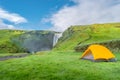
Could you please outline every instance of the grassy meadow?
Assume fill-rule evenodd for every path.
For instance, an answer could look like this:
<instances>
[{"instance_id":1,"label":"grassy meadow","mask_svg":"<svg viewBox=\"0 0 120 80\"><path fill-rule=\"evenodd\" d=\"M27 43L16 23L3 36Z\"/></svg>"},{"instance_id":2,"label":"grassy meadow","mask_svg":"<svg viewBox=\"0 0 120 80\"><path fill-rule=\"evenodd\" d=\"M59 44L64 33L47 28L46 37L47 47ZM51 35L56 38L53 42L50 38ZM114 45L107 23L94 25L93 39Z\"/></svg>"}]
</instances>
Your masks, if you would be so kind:
<instances>
[{"instance_id":1,"label":"grassy meadow","mask_svg":"<svg viewBox=\"0 0 120 80\"><path fill-rule=\"evenodd\" d=\"M80 57L82 53L72 51L64 52L60 51L52 52L54 51L49 51L47 52L40 52L34 55L31 55L24 58L12 59L11 59L4 61L0 61L0 80L120 80L120 67L119 69L120 63L120 53L116 53L117 62L93 62L86 60L81 60Z\"/></svg>"}]
</instances>

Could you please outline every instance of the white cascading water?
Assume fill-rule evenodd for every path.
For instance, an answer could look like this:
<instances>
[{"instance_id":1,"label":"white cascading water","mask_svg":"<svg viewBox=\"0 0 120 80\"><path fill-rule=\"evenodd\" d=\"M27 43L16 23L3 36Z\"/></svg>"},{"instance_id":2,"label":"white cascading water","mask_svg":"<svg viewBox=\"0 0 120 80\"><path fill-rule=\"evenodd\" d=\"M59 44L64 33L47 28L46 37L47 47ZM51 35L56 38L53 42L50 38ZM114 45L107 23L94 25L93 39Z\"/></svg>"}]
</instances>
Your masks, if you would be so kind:
<instances>
[{"instance_id":1,"label":"white cascading water","mask_svg":"<svg viewBox=\"0 0 120 80\"><path fill-rule=\"evenodd\" d=\"M58 41L58 40L62 35L62 33L55 33L54 35L53 42L53 46L55 46Z\"/></svg>"}]
</instances>

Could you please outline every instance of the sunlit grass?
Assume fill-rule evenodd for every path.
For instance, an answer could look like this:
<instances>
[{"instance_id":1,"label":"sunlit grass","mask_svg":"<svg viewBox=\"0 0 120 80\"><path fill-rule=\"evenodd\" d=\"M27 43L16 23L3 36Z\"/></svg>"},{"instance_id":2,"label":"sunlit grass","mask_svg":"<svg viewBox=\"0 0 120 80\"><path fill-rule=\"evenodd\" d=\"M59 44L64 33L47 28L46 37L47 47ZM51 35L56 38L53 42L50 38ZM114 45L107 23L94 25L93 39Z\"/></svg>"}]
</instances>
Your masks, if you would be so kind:
<instances>
[{"instance_id":1,"label":"sunlit grass","mask_svg":"<svg viewBox=\"0 0 120 80\"><path fill-rule=\"evenodd\" d=\"M120 31L120 27L119 29L120 23L109 23L107 24L96 24L90 25L78 26L80 25L76 26L73 26L71 27L63 33L63 35L58 42L55 48L53 49L56 50L66 50L64 51L69 50L74 50L74 49L78 44L78 43L82 42L81 43L80 45L84 45L92 43L98 43L105 42L111 40L109 41L114 40L120 40L120 35L119 37ZM86 40L87 39L89 40Z\"/></svg>"},{"instance_id":2,"label":"sunlit grass","mask_svg":"<svg viewBox=\"0 0 120 80\"><path fill-rule=\"evenodd\" d=\"M27 57L23 58L16 59L12 59L4 61L0 61L0 80L119 80L120 78L120 67L119 69L120 63L120 53L116 53L117 62L92 62L87 60L83 60L79 59L82 53L71 51L67 52L61 51L54 51L56 52L50 51L52 52L40 52L34 55L31 55Z\"/></svg>"}]
</instances>

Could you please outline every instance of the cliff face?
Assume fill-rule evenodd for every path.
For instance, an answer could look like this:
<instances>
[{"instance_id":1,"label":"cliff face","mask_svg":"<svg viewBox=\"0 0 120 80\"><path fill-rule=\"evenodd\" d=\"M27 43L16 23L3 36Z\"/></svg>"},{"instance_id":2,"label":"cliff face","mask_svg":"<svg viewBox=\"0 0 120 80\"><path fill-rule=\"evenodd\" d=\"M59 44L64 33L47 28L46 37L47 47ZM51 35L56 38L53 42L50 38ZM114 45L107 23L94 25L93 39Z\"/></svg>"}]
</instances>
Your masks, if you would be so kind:
<instances>
[{"instance_id":1,"label":"cliff face","mask_svg":"<svg viewBox=\"0 0 120 80\"><path fill-rule=\"evenodd\" d=\"M9 52L14 53L27 52L31 52L29 53L40 51L51 50L53 47L53 41L55 32L51 31L24 31L20 32L19 30L15 31L16 30L5 30L3 34L5 35L0 37L4 38L3 39L3 42L0 43L0 52L6 52L10 53ZM2 31L2 30L0 31L1 33ZM18 33L20 34L17 34ZM7 36L9 37L6 37Z\"/></svg>"},{"instance_id":2,"label":"cliff face","mask_svg":"<svg viewBox=\"0 0 120 80\"><path fill-rule=\"evenodd\" d=\"M27 32L21 35L16 38L11 39L15 42L16 42L16 45L20 47L26 51L27 52L31 52L29 53L40 51L51 50L53 48L53 44L54 32L46 31L31 31Z\"/></svg>"}]
</instances>

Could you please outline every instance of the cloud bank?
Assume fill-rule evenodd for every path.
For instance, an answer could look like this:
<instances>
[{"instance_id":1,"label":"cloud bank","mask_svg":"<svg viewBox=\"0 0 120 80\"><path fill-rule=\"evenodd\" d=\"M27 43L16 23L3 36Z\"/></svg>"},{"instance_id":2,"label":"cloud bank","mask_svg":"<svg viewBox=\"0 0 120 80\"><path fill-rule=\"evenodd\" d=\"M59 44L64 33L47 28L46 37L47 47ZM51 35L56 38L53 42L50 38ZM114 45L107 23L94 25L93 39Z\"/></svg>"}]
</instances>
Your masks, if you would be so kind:
<instances>
[{"instance_id":1,"label":"cloud bank","mask_svg":"<svg viewBox=\"0 0 120 80\"><path fill-rule=\"evenodd\" d=\"M72 25L84 25L88 24L101 23L118 22L120 22L120 16L119 18L120 12L120 0L71 0L76 4L72 6L65 6L55 13L52 14L49 18L45 18L44 21L50 23L54 26L50 29L57 31L61 31L61 32L65 30Z\"/></svg>"},{"instance_id":2,"label":"cloud bank","mask_svg":"<svg viewBox=\"0 0 120 80\"><path fill-rule=\"evenodd\" d=\"M15 24L17 24L27 22L27 20L23 17L18 14L14 13L11 13L1 8L0 9L0 29L11 29L15 28L14 25ZM13 23L11 24L13 25L9 24L4 23L4 20L8 20L6 21Z\"/></svg>"}]
</instances>

